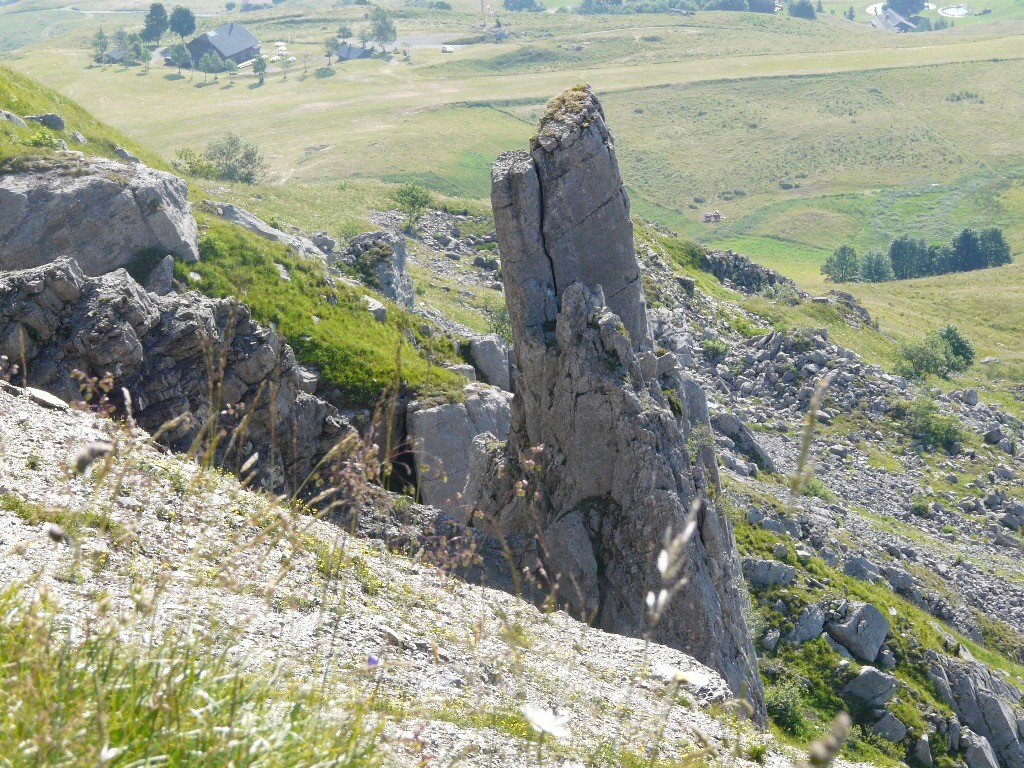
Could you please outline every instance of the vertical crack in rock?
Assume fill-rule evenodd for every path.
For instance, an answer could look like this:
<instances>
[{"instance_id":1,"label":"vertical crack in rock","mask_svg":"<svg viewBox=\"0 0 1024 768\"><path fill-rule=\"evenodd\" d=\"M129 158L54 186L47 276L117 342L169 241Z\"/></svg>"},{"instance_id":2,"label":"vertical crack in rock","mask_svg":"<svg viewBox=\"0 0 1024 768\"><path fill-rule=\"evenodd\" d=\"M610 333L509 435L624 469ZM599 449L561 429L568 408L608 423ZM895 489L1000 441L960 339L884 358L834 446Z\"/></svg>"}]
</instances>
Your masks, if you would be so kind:
<instances>
[{"instance_id":1,"label":"vertical crack in rock","mask_svg":"<svg viewBox=\"0 0 1024 768\"><path fill-rule=\"evenodd\" d=\"M701 389L674 370L661 375L648 325L626 194L600 104L587 86L568 90L550 102L531 152L509 152L499 157L492 170L492 200L514 340L517 370L508 443L475 439L465 499L499 530L520 567L573 614L611 632L642 637L683 650L721 672L736 694L750 700L759 723L764 723L763 694L744 613L748 606L731 526L711 498L718 482L713 459L703 448L692 465L685 443L691 427L709 421ZM652 628L644 598L664 587L656 562L666 531L679 534L696 499L705 501L680 574L686 581ZM681 405L674 416L666 393Z\"/></svg>"}]
</instances>

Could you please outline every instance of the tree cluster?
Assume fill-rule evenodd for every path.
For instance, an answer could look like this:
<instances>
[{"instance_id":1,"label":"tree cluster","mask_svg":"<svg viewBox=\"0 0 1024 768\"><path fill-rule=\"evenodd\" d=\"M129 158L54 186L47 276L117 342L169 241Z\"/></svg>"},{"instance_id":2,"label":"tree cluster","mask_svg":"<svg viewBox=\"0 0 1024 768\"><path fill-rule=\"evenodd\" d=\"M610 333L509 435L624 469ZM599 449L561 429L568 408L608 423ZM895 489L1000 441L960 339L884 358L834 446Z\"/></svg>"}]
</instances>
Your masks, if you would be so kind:
<instances>
[{"instance_id":1,"label":"tree cluster","mask_svg":"<svg viewBox=\"0 0 1024 768\"><path fill-rule=\"evenodd\" d=\"M119 61L126 66L135 66L146 62L149 57L149 51L138 33L128 31L120 27L111 35L107 35L101 27L91 40L94 53L94 60L99 63L105 63L107 56L115 51L119 54Z\"/></svg>"},{"instance_id":2,"label":"tree cluster","mask_svg":"<svg viewBox=\"0 0 1024 768\"><path fill-rule=\"evenodd\" d=\"M804 19L813 20L817 17L814 5L808 0L791 0L788 5L788 12L790 16Z\"/></svg>"},{"instance_id":3,"label":"tree cluster","mask_svg":"<svg viewBox=\"0 0 1024 768\"><path fill-rule=\"evenodd\" d=\"M233 132L228 132L225 136L211 142L201 154L186 147L177 151L174 166L178 171L199 177L252 184L258 182L266 172L267 166L265 160L255 144L243 140Z\"/></svg>"},{"instance_id":4,"label":"tree cluster","mask_svg":"<svg viewBox=\"0 0 1024 768\"><path fill-rule=\"evenodd\" d=\"M962 373L973 365L975 358L975 351L972 344L955 325L948 325L943 328L926 334L922 340L905 342L897 348L895 369L898 374L911 378L920 379L930 375L946 378L955 373Z\"/></svg>"},{"instance_id":5,"label":"tree cluster","mask_svg":"<svg viewBox=\"0 0 1024 768\"><path fill-rule=\"evenodd\" d=\"M541 12L547 9L545 5L537 0L504 0L503 7L507 10L513 12L518 12L522 11L531 12Z\"/></svg>"},{"instance_id":6,"label":"tree cluster","mask_svg":"<svg viewBox=\"0 0 1024 768\"><path fill-rule=\"evenodd\" d=\"M583 14L623 14L646 13L665 13L671 11L685 11L694 12L699 10L718 11L747 11L763 13L774 13L775 7L774 0L584 0L575 8L576 12Z\"/></svg>"},{"instance_id":7,"label":"tree cluster","mask_svg":"<svg viewBox=\"0 0 1024 768\"><path fill-rule=\"evenodd\" d=\"M837 283L857 281L880 282L978 270L1010 264L1013 260L1009 246L1000 228L989 228L978 231L965 227L947 244L929 244L923 239L917 239L904 235L892 241L887 252L872 252L860 259L853 247L845 244L839 247L823 264L821 271L830 280Z\"/></svg>"},{"instance_id":8,"label":"tree cluster","mask_svg":"<svg viewBox=\"0 0 1024 768\"><path fill-rule=\"evenodd\" d=\"M169 31L179 36L181 41L179 50L173 46L168 51L168 57L179 69L183 66L191 67L192 63L184 44L185 38L196 31L196 19L194 13L184 6L176 6L169 15L162 3L156 2L151 4L143 22L142 30L130 31L120 28L111 35L107 35L101 27L91 40L95 61L102 63L115 51L119 54L119 61L127 66L136 65L148 62L151 50L146 45L159 45L162 38ZM185 50L185 56L180 55L180 50Z\"/></svg>"}]
</instances>

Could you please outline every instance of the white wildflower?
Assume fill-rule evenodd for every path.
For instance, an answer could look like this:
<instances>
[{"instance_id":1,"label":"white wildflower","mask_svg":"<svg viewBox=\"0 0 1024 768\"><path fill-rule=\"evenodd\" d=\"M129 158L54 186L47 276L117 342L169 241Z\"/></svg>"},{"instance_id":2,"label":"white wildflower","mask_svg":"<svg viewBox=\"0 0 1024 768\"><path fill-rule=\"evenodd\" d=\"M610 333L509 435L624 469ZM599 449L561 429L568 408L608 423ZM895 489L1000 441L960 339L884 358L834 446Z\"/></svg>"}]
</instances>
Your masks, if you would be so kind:
<instances>
[{"instance_id":1,"label":"white wildflower","mask_svg":"<svg viewBox=\"0 0 1024 768\"><path fill-rule=\"evenodd\" d=\"M568 730L565 726L569 719L569 715L559 715L553 710L544 708L531 704L527 704L521 707L521 712L533 728L538 733L550 735L557 739L566 739L569 735Z\"/></svg>"},{"instance_id":2,"label":"white wildflower","mask_svg":"<svg viewBox=\"0 0 1024 768\"><path fill-rule=\"evenodd\" d=\"M126 749L122 747L112 747L106 744L102 749L99 755L99 764L103 765L114 760L122 754Z\"/></svg>"}]
</instances>

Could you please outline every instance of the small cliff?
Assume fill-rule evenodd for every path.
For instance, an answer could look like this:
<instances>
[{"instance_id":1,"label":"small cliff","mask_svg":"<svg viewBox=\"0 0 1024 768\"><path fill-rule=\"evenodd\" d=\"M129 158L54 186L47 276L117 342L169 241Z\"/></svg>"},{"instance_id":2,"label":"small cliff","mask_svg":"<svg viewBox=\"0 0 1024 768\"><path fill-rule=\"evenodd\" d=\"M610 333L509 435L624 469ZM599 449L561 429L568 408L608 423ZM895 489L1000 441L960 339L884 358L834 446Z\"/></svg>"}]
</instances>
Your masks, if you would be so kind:
<instances>
[{"instance_id":1,"label":"small cliff","mask_svg":"<svg viewBox=\"0 0 1024 768\"><path fill-rule=\"evenodd\" d=\"M226 466L238 469L256 452L260 457L255 466L264 485L289 492L298 488L349 427L333 407L312 395L317 379L297 365L292 350L277 333L256 323L244 305L193 294L159 296L147 292L122 269L96 278L87 277L75 260L62 259L42 267L0 274L0 353L23 367L25 381L71 402L82 398L79 381L71 375L76 371L98 380L110 374L116 387L111 394L112 403L124 412L122 389L129 395L136 422L175 451L195 451L200 444L211 445L223 436L217 455Z\"/></svg>"}]
</instances>

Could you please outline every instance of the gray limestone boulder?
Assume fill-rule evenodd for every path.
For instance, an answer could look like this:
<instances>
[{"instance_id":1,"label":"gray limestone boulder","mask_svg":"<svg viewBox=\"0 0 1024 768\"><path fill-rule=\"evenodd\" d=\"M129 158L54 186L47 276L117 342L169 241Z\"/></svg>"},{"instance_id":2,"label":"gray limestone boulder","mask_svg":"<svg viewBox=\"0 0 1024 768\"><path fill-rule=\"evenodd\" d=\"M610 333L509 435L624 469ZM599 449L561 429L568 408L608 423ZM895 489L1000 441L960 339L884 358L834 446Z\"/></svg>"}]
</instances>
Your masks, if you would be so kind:
<instances>
[{"instance_id":1,"label":"gray limestone boulder","mask_svg":"<svg viewBox=\"0 0 1024 768\"><path fill-rule=\"evenodd\" d=\"M751 558L745 558L742 562L742 571L749 584L756 589L761 589L779 586L788 586L794 582L796 574L795 567L773 560L767 560Z\"/></svg>"},{"instance_id":2,"label":"gray limestone boulder","mask_svg":"<svg viewBox=\"0 0 1024 768\"><path fill-rule=\"evenodd\" d=\"M0 120L4 120L18 127L27 128L27 123L19 116L4 110L0 110Z\"/></svg>"},{"instance_id":3,"label":"gray limestone boulder","mask_svg":"<svg viewBox=\"0 0 1024 768\"><path fill-rule=\"evenodd\" d=\"M988 739L974 732L969 728L964 728L961 733L961 747L965 762L969 768L1002 768Z\"/></svg>"},{"instance_id":4,"label":"gray limestone boulder","mask_svg":"<svg viewBox=\"0 0 1024 768\"><path fill-rule=\"evenodd\" d=\"M908 730L906 726L892 713L887 711L872 727L872 733L888 741L895 743L899 743L907 736Z\"/></svg>"},{"instance_id":5,"label":"gray limestone boulder","mask_svg":"<svg viewBox=\"0 0 1024 768\"><path fill-rule=\"evenodd\" d=\"M862 704L879 707L883 705L893 698L898 688L898 684L895 677L870 666L864 666L857 677L843 688L843 695Z\"/></svg>"},{"instance_id":6,"label":"gray limestone boulder","mask_svg":"<svg viewBox=\"0 0 1024 768\"><path fill-rule=\"evenodd\" d=\"M494 334L471 339L469 343L469 356L474 367L483 381L506 391L511 391L511 383L509 353L508 347L500 337Z\"/></svg>"},{"instance_id":7,"label":"gray limestone boulder","mask_svg":"<svg viewBox=\"0 0 1024 768\"><path fill-rule=\"evenodd\" d=\"M73 257L86 275L97 276L127 265L137 254L154 249L194 262L198 260L198 230L187 195L187 185L181 178L140 165L128 165L110 160L68 157L39 162L33 170L0 175L0 270L16 270L42 266L62 256Z\"/></svg>"},{"instance_id":8,"label":"gray limestone boulder","mask_svg":"<svg viewBox=\"0 0 1024 768\"><path fill-rule=\"evenodd\" d=\"M223 439L210 457L225 468L237 470L256 453L260 458L253 469L257 481L280 492L296 491L350 428L333 407L306 392L307 382L290 349L275 332L255 323L247 307L231 301L209 299L196 294L159 296L145 291L123 269L95 278L87 277L74 260L65 259L37 268L0 274L0 353L20 360L24 351L28 383L70 402L82 399L72 372L78 370L91 377L113 376L116 391L127 390L136 422L174 451L190 450L206 429L210 414L221 414L218 427L231 433L242 413L246 414L245 429L234 439ZM272 382L277 395L271 407L265 392ZM213 370L209 360L224 360L223 369ZM235 406L233 416L220 413L227 405Z\"/></svg>"},{"instance_id":9,"label":"gray limestone boulder","mask_svg":"<svg viewBox=\"0 0 1024 768\"><path fill-rule=\"evenodd\" d=\"M407 429L412 445L421 501L444 511L456 519L468 520L468 512L461 496L468 479L473 441L477 436L487 433L502 441L508 436L511 394L493 387L470 385L465 388L463 402L435 404L418 401L411 403L407 410Z\"/></svg>"},{"instance_id":10,"label":"gray limestone boulder","mask_svg":"<svg viewBox=\"0 0 1024 768\"><path fill-rule=\"evenodd\" d=\"M626 194L618 169L613 141L596 98L587 86L571 89L550 102L531 151L502 154L492 168L492 203L514 342L516 377L508 443L489 447L476 460L466 500L507 538L533 540L533 547L523 547L515 565L540 589L554 590L562 606L607 631L650 639L686 652L721 673L735 693L751 701L757 722L765 722L763 694L750 633L743 617L746 607L739 557L729 523L712 499L717 490L702 458L692 464L684 439L693 425L672 370L660 371L648 325ZM684 531L692 510L695 527L670 584L664 582L656 561L665 538ZM656 609L650 608L646 598L678 583L682 586ZM676 394L671 403L665 388Z\"/></svg>"},{"instance_id":11,"label":"gray limestone boulder","mask_svg":"<svg viewBox=\"0 0 1024 768\"><path fill-rule=\"evenodd\" d=\"M355 269L364 283L400 305L409 308L413 306L415 297L412 280L406 269L407 256L404 236L392 232L378 231L362 234L352 239L349 243L346 251L335 258L344 264Z\"/></svg>"},{"instance_id":12,"label":"gray limestone boulder","mask_svg":"<svg viewBox=\"0 0 1024 768\"><path fill-rule=\"evenodd\" d=\"M768 453L755 438L749 427L733 414L729 413L717 413L711 416L711 424L719 433L732 440L737 450L748 457L763 471L774 473L776 469L774 462Z\"/></svg>"},{"instance_id":13,"label":"gray limestone boulder","mask_svg":"<svg viewBox=\"0 0 1024 768\"><path fill-rule=\"evenodd\" d=\"M825 614L818 604L809 604L801 611L787 640L790 644L799 645L817 638L821 636L825 621Z\"/></svg>"},{"instance_id":14,"label":"gray limestone boulder","mask_svg":"<svg viewBox=\"0 0 1024 768\"><path fill-rule=\"evenodd\" d=\"M150 273L146 279L145 287L148 292L160 295L167 295L173 291L174 257L169 255L163 258Z\"/></svg>"},{"instance_id":15,"label":"gray limestone boulder","mask_svg":"<svg viewBox=\"0 0 1024 768\"><path fill-rule=\"evenodd\" d=\"M304 237L287 233L268 224L248 211L236 205L229 203L207 201L204 206L224 219L267 239L285 245L298 255L309 258L323 258L323 253L312 241Z\"/></svg>"},{"instance_id":16,"label":"gray limestone boulder","mask_svg":"<svg viewBox=\"0 0 1024 768\"><path fill-rule=\"evenodd\" d=\"M861 556L855 556L846 561L843 569L845 574L857 579L870 582L878 582L881 578L880 568L876 565L866 558Z\"/></svg>"},{"instance_id":17,"label":"gray limestone boulder","mask_svg":"<svg viewBox=\"0 0 1024 768\"><path fill-rule=\"evenodd\" d=\"M911 754L916 761L927 768L933 766L933 758L931 752L931 745L929 736L926 732L916 742Z\"/></svg>"},{"instance_id":18,"label":"gray limestone boulder","mask_svg":"<svg viewBox=\"0 0 1024 768\"><path fill-rule=\"evenodd\" d=\"M874 662L889 632L889 622L873 605L866 603L852 604L847 614L846 620L841 623L829 622L825 627L826 632L837 642L849 650L856 658L866 662Z\"/></svg>"},{"instance_id":19,"label":"gray limestone boulder","mask_svg":"<svg viewBox=\"0 0 1024 768\"><path fill-rule=\"evenodd\" d=\"M119 146L115 146L114 153L120 159L133 164L140 164L141 160L131 152L124 148Z\"/></svg>"},{"instance_id":20,"label":"gray limestone boulder","mask_svg":"<svg viewBox=\"0 0 1024 768\"><path fill-rule=\"evenodd\" d=\"M45 113L45 114L25 116L25 120L39 123L45 127L57 132L63 132L66 127L65 121L60 115L53 113Z\"/></svg>"}]
</instances>

